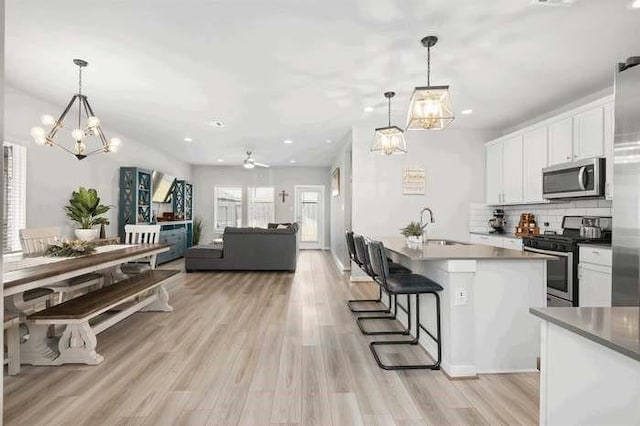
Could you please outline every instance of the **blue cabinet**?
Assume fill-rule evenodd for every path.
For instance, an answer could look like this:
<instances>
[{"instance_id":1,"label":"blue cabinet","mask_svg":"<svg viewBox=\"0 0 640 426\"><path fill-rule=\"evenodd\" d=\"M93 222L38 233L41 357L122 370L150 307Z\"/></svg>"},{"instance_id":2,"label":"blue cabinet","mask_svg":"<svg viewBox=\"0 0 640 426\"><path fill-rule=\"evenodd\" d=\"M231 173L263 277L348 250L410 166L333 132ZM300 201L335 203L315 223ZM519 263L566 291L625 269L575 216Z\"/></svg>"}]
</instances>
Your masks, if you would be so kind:
<instances>
[{"instance_id":1,"label":"blue cabinet","mask_svg":"<svg viewBox=\"0 0 640 426\"><path fill-rule=\"evenodd\" d=\"M152 188L151 171L134 167L120 167L120 188L119 203L118 234L121 239L124 239L124 227L128 224L147 224L151 223L152 217Z\"/></svg>"},{"instance_id":2,"label":"blue cabinet","mask_svg":"<svg viewBox=\"0 0 640 426\"><path fill-rule=\"evenodd\" d=\"M160 242L170 244L172 245L171 249L167 252L158 255L157 262L159 264L171 261L183 257L185 251L188 246L188 227L192 224L188 223L182 223L180 224L169 224L161 225L160 238Z\"/></svg>"}]
</instances>

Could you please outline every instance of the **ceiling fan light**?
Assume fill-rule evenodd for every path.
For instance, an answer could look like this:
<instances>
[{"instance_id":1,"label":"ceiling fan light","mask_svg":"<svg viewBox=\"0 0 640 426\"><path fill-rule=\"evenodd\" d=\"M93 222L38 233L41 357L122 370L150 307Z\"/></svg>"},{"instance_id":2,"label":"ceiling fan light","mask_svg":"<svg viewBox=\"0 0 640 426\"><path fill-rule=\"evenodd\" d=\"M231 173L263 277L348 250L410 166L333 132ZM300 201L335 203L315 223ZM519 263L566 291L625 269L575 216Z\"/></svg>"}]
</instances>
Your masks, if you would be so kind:
<instances>
[{"instance_id":1,"label":"ceiling fan light","mask_svg":"<svg viewBox=\"0 0 640 426\"><path fill-rule=\"evenodd\" d=\"M243 167L246 169L253 169L255 166L256 165L252 162L250 162L245 160Z\"/></svg>"},{"instance_id":2,"label":"ceiling fan light","mask_svg":"<svg viewBox=\"0 0 640 426\"><path fill-rule=\"evenodd\" d=\"M377 152L383 155L403 154L407 152L407 148L403 130L396 126L389 126L387 127L379 128L375 129L374 143L371 148L371 152Z\"/></svg>"},{"instance_id":3,"label":"ceiling fan light","mask_svg":"<svg viewBox=\"0 0 640 426\"><path fill-rule=\"evenodd\" d=\"M426 86L415 88L411 98L407 121L407 130L443 130L455 119L449 90L449 86Z\"/></svg>"}]
</instances>

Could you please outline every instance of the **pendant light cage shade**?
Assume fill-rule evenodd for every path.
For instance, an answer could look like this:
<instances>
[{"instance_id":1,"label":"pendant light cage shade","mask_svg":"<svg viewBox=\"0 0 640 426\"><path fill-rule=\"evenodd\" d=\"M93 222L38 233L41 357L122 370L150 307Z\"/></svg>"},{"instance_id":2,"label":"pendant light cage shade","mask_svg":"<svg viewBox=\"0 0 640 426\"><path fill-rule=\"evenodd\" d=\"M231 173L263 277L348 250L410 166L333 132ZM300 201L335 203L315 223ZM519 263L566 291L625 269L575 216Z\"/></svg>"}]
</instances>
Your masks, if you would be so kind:
<instances>
[{"instance_id":1,"label":"pendant light cage shade","mask_svg":"<svg viewBox=\"0 0 640 426\"><path fill-rule=\"evenodd\" d=\"M447 127L455 118L449 90L449 86L425 86L415 88L411 98L407 121L407 130L441 130Z\"/></svg>"},{"instance_id":2,"label":"pendant light cage shade","mask_svg":"<svg viewBox=\"0 0 640 426\"><path fill-rule=\"evenodd\" d=\"M386 127L375 129L374 143L370 150L373 152L378 152L381 154L386 155L403 154L407 152L407 148L403 130L396 126L390 126Z\"/></svg>"}]
</instances>

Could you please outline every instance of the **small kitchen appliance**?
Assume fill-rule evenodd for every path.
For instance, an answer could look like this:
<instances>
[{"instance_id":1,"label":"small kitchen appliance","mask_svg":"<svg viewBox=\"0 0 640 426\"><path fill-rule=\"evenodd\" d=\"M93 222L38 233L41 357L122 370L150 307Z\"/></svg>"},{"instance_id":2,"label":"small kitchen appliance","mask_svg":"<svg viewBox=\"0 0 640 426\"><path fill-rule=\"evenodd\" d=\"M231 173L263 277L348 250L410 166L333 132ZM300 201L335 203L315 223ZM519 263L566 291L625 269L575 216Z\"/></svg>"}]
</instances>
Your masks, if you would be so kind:
<instances>
[{"instance_id":1,"label":"small kitchen appliance","mask_svg":"<svg viewBox=\"0 0 640 426\"><path fill-rule=\"evenodd\" d=\"M493 212L494 217L489 220L488 222L492 229L491 233L505 233L506 221L504 217L504 210L500 209L495 209Z\"/></svg>"}]
</instances>

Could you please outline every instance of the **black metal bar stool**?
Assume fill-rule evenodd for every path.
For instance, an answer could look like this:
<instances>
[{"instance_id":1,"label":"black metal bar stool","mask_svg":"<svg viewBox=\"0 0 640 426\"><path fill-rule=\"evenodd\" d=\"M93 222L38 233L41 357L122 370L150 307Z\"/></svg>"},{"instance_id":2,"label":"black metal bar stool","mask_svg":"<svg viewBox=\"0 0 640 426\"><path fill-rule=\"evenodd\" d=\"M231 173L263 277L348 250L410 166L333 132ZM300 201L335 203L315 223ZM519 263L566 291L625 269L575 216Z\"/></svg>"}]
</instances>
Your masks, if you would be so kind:
<instances>
[{"instance_id":1,"label":"black metal bar stool","mask_svg":"<svg viewBox=\"0 0 640 426\"><path fill-rule=\"evenodd\" d=\"M409 313L408 311L398 304L397 296L394 294L387 293L389 298L389 308L384 313L389 315L367 316L363 316L357 317L356 322L362 333L366 335L410 335L410 326L402 330L392 330L370 331L364 328L363 322L378 320L386 320L395 321L397 318L397 309L402 309ZM379 286L379 281L373 268L371 263L366 239L361 236L355 236L354 241L357 255L362 261L363 265L363 269ZM390 276L398 276L411 275L411 271L399 264L389 262L387 258L387 263ZM380 294L382 294L382 286L380 286Z\"/></svg>"},{"instance_id":2,"label":"black metal bar stool","mask_svg":"<svg viewBox=\"0 0 640 426\"><path fill-rule=\"evenodd\" d=\"M407 308L408 314L408 329L411 330L412 326L410 295L416 295L415 319L416 325L416 337L411 340L389 341L374 341L370 343L370 349L379 367L386 370L421 369L440 369L442 351L441 344L441 319L440 298L438 292L444 290L440 285L424 276L416 274L400 275L391 275L389 271L384 246L380 241L370 241L368 245L371 266L376 276L376 280L389 295L407 295L408 304ZM435 341L437 346L437 358L434 364L389 365L382 362L376 350L376 346L399 345L419 345L420 329L425 331L429 337ZM420 294L434 294L436 303L436 317L437 337L428 331L420 322Z\"/></svg>"},{"instance_id":3,"label":"black metal bar stool","mask_svg":"<svg viewBox=\"0 0 640 426\"><path fill-rule=\"evenodd\" d=\"M367 251L359 251L354 240L359 239L364 238L351 232L353 231L348 230L345 232L346 242L350 258L362 271L372 278L371 270L366 263L365 257L369 257ZM382 289L378 286L378 297L375 299L353 299L347 301L347 305L352 313L390 313L390 308L382 309L378 308L374 309L358 309L353 305L356 303L382 303ZM410 272L408 269L400 265L391 263L389 266L390 268L390 273ZM389 295L389 302L391 307L391 298Z\"/></svg>"}]
</instances>

